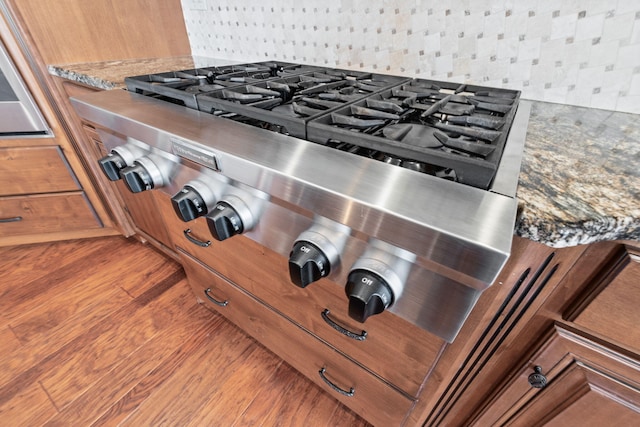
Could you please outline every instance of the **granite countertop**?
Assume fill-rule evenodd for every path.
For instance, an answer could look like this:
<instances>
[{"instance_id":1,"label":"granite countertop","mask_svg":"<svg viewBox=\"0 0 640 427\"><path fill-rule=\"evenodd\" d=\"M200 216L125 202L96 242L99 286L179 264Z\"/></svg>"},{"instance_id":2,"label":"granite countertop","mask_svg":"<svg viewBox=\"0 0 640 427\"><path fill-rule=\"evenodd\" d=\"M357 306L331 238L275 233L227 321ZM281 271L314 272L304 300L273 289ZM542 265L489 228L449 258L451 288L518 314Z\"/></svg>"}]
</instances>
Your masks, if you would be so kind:
<instances>
[{"instance_id":1,"label":"granite countertop","mask_svg":"<svg viewBox=\"0 0 640 427\"><path fill-rule=\"evenodd\" d=\"M524 152L517 195L520 208L514 234L554 247L563 247L609 240L627 240L640 241L640 116L603 110L533 101ZM232 61L187 56L183 57L112 61L85 64L49 65L49 72L54 75L103 89L124 88L124 77L158 72L236 63Z\"/></svg>"},{"instance_id":2,"label":"granite countertop","mask_svg":"<svg viewBox=\"0 0 640 427\"><path fill-rule=\"evenodd\" d=\"M640 240L640 116L603 110L539 102L533 102L517 194L522 207L516 228L515 234L556 247L572 246L606 240Z\"/></svg>"},{"instance_id":3,"label":"granite countertop","mask_svg":"<svg viewBox=\"0 0 640 427\"><path fill-rule=\"evenodd\" d=\"M192 56L181 56L179 57L134 59L98 62L94 63L81 63L61 65L49 65L48 70L50 74L101 89L108 89L125 88L124 77L187 69L198 67L218 66L239 63L238 61Z\"/></svg>"}]
</instances>

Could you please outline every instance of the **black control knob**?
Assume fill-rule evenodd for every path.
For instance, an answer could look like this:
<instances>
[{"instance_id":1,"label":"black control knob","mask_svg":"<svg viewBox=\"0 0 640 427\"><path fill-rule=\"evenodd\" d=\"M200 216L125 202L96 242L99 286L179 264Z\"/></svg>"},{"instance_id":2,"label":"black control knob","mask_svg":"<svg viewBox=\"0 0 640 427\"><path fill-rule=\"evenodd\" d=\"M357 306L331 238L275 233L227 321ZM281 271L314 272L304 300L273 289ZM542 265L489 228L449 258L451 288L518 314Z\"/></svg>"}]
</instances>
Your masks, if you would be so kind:
<instances>
[{"instance_id":1,"label":"black control knob","mask_svg":"<svg viewBox=\"0 0 640 427\"><path fill-rule=\"evenodd\" d=\"M293 283L302 288L328 275L330 271L330 263L326 255L318 247L311 243L306 241L297 241L294 246L289 258L289 269L290 277Z\"/></svg>"},{"instance_id":2,"label":"black control knob","mask_svg":"<svg viewBox=\"0 0 640 427\"><path fill-rule=\"evenodd\" d=\"M117 181L121 179L120 171L127 166L125 161L118 153L112 152L106 156L98 160L98 162L102 170L109 180L113 181Z\"/></svg>"},{"instance_id":3,"label":"black control knob","mask_svg":"<svg viewBox=\"0 0 640 427\"><path fill-rule=\"evenodd\" d=\"M171 198L173 207L177 215L185 222L190 221L207 214L208 210L204 199L198 191L189 186L185 186L176 194Z\"/></svg>"},{"instance_id":4,"label":"black control knob","mask_svg":"<svg viewBox=\"0 0 640 427\"><path fill-rule=\"evenodd\" d=\"M154 183L151 176L145 167L137 162L132 165L120 170L120 174L129 190L134 193L138 193L146 190L150 190L154 188Z\"/></svg>"},{"instance_id":5,"label":"black control knob","mask_svg":"<svg viewBox=\"0 0 640 427\"><path fill-rule=\"evenodd\" d=\"M216 240L221 241L225 240L237 234L241 234L244 230L242 219L236 210L229 204L223 201L217 204L210 215L207 218L208 227L212 235Z\"/></svg>"},{"instance_id":6,"label":"black control knob","mask_svg":"<svg viewBox=\"0 0 640 427\"><path fill-rule=\"evenodd\" d=\"M354 319L362 323L370 316L383 312L393 301L393 293L390 287L384 279L370 271L357 269L351 271L348 277L346 288L346 293L349 299L349 316Z\"/></svg>"}]
</instances>

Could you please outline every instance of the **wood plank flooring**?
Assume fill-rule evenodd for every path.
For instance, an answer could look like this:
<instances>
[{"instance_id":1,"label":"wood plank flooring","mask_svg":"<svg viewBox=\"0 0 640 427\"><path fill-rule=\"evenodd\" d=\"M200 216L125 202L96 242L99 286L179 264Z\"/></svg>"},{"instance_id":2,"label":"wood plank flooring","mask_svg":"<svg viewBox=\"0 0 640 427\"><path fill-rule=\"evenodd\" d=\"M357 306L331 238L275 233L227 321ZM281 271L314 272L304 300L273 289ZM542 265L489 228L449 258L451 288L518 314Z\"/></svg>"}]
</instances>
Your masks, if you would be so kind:
<instances>
[{"instance_id":1,"label":"wood plank flooring","mask_svg":"<svg viewBox=\"0 0 640 427\"><path fill-rule=\"evenodd\" d=\"M149 246L119 237L104 238L15 247L0 248L0 424L14 426L100 426L105 425L148 426L368 426L366 422L223 318L197 304L180 266Z\"/></svg>"}]
</instances>

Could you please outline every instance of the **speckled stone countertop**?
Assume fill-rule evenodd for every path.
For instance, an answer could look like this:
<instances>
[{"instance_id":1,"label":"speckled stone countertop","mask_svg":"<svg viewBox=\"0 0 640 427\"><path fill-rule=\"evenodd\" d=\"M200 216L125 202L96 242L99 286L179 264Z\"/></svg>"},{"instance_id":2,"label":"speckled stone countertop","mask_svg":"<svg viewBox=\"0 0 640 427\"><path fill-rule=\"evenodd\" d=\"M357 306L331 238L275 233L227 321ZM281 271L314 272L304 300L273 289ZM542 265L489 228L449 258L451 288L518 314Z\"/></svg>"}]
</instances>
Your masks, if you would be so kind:
<instances>
[{"instance_id":1,"label":"speckled stone countertop","mask_svg":"<svg viewBox=\"0 0 640 427\"><path fill-rule=\"evenodd\" d=\"M520 205L515 234L554 247L563 247L609 240L625 240L640 241L640 116L631 114L533 101L517 195ZM124 88L124 77L158 72L234 63L230 61L188 56L183 57L114 61L87 64L49 65L49 72L54 75L103 89Z\"/></svg>"},{"instance_id":2,"label":"speckled stone countertop","mask_svg":"<svg viewBox=\"0 0 640 427\"><path fill-rule=\"evenodd\" d=\"M572 246L606 240L640 240L640 116L631 114L539 102L533 102L528 128L517 196L522 205L516 230L517 235L557 247Z\"/></svg>"},{"instance_id":3,"label":"speckled stone countertop","mask_svg":"<svg viewBox=\"0 0 640 427\"><path fill-rule=\"evenodd\" d=\"M124 78L130 76L135 76L160 72L167 72L198 67L216 66L239 63L237 61L191 56L182 56L180 57L135 59L99 62L95 63L83 63L60 65L49 65L48 70L50 74L101 89L125 88Z\"/></svg>"}]
</instances>

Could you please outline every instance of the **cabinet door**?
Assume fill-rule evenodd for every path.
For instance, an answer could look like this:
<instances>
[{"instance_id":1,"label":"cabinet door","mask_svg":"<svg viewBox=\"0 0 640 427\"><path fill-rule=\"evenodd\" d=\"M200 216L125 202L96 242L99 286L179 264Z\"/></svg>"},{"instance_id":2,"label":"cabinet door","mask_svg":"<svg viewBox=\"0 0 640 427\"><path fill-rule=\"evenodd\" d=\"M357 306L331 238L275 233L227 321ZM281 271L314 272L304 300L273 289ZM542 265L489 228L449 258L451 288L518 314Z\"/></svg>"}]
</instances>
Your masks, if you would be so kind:
<instances>
[{"instance_id":1,"label":"cabinet door","mask_svg":"<svg viewBox=\"0 0 640 427\"><path fill-rule=\"evenodd\" d=\"M591 292L587 292L576 309L572 310L568 318L581 327L594 332L619 345L631 349L635 354L640 354L640 311L640 304L640 249L621 245L612 262L600 275L596 277L590 286Z\"/></svg>"},{"instance_id":2,"label":"cabinet door","mask_svg":"<svg viewBox=\"0 0 640 427\"><path fill-rule=\"evenodd\" d=\"M477 426L492 425L534 426L541 425L564 426L578 425L583 426L626 425L640 425L640 361L621 353L582 335L557 326L548 340L522 367L518 374L493 399L481 414L475 418L472 424ZM530 375L534 373L537 366L547 385L542 388L535 388L530 385Z\"/></svg>"},{"instance_id":3,"label":"cabinet door","mask_svg":"<svg viewBox=\"0 0 640 427\"><path fill-rule=\"evenodd\" d=\"M554 379L554 384L523 408L508 425L528 427L538 425L565 427L574 425L599 427L608 425L631 426L640 424L639 390L627 387L620 378L608 374L578 360L574 360L561 375Z\"/></svg>"}]
</instances>

